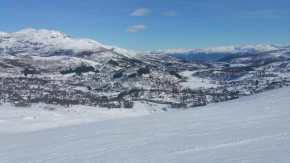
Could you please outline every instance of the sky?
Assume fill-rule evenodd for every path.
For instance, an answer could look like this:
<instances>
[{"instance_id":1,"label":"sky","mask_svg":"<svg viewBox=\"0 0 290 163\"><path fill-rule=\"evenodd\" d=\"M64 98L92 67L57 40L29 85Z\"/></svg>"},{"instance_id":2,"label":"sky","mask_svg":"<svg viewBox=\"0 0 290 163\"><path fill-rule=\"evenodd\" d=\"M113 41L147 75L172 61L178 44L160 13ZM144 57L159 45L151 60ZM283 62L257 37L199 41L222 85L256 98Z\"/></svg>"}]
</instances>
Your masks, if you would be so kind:
<instances>
[{"instance_id":1,"label":"sky","mask_svg":"<svg viewBox=\"0 0 290 163\"><path fill-rule=\"evenodd\" d=\"M87 38L95 40L103 44L121 47L126 49L135 50L141 50L174 49L178 48L191 49L221 46L246 45L269 44L290 44L290 0L0 0L0 31L7 32L13 32L28 28L56 30L63 32L73 38Z\"/></svg>"}]
</instances>

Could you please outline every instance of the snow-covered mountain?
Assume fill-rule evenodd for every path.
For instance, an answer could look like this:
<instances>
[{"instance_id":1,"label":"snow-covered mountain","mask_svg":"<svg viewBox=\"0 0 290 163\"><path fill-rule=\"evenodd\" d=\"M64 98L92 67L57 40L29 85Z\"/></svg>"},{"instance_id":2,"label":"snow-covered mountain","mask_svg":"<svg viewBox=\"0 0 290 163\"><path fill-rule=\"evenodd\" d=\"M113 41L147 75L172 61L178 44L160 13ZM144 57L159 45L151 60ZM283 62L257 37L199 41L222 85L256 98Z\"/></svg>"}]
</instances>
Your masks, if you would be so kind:
<instances>
[{"instance_id":1,"label":"snow-covered mountain","mask_svg":"<svg viewBox=\"0 0 290 163\"><path fill-rule=\"evenodd\" d=\"M73 100L75 104L90 105L106 107L123 107L127 105L121 102L126 100L129 107L133 104L123 97L125 96L130 97L128 91L132 92L141 90L162 89L170 90L179 82L184 79L172 68L177 67L182 69L204 67L201 63L190 62L180 59L163 55L138 54L132 51L110 46L103 45L95 41L87 39L73 39L59 31L27 29L12 33L3 33L0 37L0 84L6 86L0 87L0 103L2 102L19 103L27 100L33 103L39 103L37 102L64 104ZM16 83L17 87L23 91L16 90L14 83ZM16 94L18 98L10 98ZM1 92L5 92L2 97ZM6 95L10 99L7 100Z\"/></svg>"},{"instance_id":2,"label":"snow-covered mountain","mask_svg":"<svg viewBox=\"0 0 290 163\"><path fill-rule=\"evenodd\" d=\"M103 45L96 41L88 39L75 39L71 38L67 35L59 31L42 29L38 30L32 29L26 29L11 33L0 32L0 53L7 53L18 56L28 55L31 56L40 56L44 57L51 56L79 56L88 55L96 53L99 55L109 56L111 55L104 52L115 52L123 55L129 57L136 57L141 55L152 54L160 54L183 58L187 59L210 60L217 60L233 54L256 53L273 51L277 50L290 49L290 44L262 45L252 45L238 46L216 47L209 48L203 49L175 49L157 50L149 52L139 52L131 50L128 50L112 46Z\"/></svg>"},{"instance_id":3,"label":"snow-covered mountain","mask_svg":"<svg viewBox=\"0 0 290 163\"><path fill-rule=\"evenodd\" d=\"M8 34L9 33L1 32L0 30L0 36L3 36Z\"/></svg>"},{"instance_id":4,"label":"snow-covered mountain","mask_svg":"<svg viewBox=\"0 0 290 163\"><path fill-rule=\"evenodd\" d=\"M264 46L252 48L247 47L217 48L209 50L201 50L200 56L204 58L215 56L213 52L221 52L218 54L232 54L222 60L211 62L187 60L166 55L155 55L130 51L115 47L103 45L95 41L87 39L74 39L59 31L26 29L17 32L9 33L1 33L0 38L0 103L9 103L16 106L28 106L32 103L41 103L66 106L77 105L97 106L111 108L132 108L136 101L146 101L166 105L171 108L183 108L201 106L211 103L234 99L244 96L289 85L290 75L289 51L286 45ZM251 53L237 53L242 51Z\"/></svg>"},{"instance_id":5,"label":"snow-covered mountain","mask_svg":"<svg viewBox=\"0 0 290 163\"><path fill-rule=\"evenodd\" d=\"M103 45L93 40L87 39L72 39L67 35L63 33L58 31L41 29L40 30L30 29L25 29L17 32L9 33L0 32L0 51L19 56L21 55L38 56L52 56L67 55L72 56L109 51L114 51L121 54L131 56L134 54L134 51L130 51L116 47L109 46Z\"/></svg>"},{"instance_id":6,"label":"snow-covered mountain","mask_svg":"<svg viewBox=\"0 0 290 163\"><path fill-rule=\"evenodd\" d=\"M236 64L255 65L263 65L275 62L279 62L288 61L290 60L290 49L286 49L282 50L278 50L266 52L252 53L237 54L228 56L221 59L218 61L226 62L232 64Z\"/></svg>"},{"instance_id":7,"label":"snow-covered mountain","mask_svg":"<svg viewBox=\"0 0 290 163\"><path fill-rule=\"evenodd\" d=\"M151 54L159 54L168 55L176 57L179 57L187 59L200 60L217 60L230 55L236 54L253 53L257 53L273 51L279 50L290 49L290 44L276 44L274 45L254 45L234 46L218 47L214 47L202 49L175 49L157 50L149 52Z\"/></svg>"}]
</instances>

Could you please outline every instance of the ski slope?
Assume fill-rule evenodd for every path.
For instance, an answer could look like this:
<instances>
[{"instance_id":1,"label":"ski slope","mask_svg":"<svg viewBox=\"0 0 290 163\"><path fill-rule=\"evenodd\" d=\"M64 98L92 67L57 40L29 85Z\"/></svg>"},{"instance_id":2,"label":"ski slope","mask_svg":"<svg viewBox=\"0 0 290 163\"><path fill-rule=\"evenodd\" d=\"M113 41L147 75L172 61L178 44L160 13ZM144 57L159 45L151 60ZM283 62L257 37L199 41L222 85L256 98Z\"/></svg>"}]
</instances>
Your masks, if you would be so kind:
<instances>
[{"instance_id":1,"label":"ski slope","mask_svg":"<svg viewBox=\"0 0 290 163\"><path fill-rule=\"evenodd\" d=\"M7 134L0 135L0 163L96 163L198 163L202 162L213 163L289 163L290 155L290 88L283 88L235 100L203 107L161 114L157 114L139 117L105 121L101 122L86 123L77 125L30 132Z\"/></svg>"},{"instance_id":2,"label":"ski slope","mask_svg":"<svg viewBox=\"0 0 290 163\"><path fill-rule=\"evenodd\" d=\"M58 127L61 127L79 124L86 123L116 119L132 117L141 116L163 112L162 108L163 104L158 104L150 105L150 103L141 101L136 101L134 104L134 108L130 109L116 109L118 108L111 109L80 105L76 105L69 107L65 107L53 105L39 104L34 104L28 108L24 107L16 107L6 104L0 106L0 135L4 133L15 133L33 131L46 129Z\"/></svg>"}]
</instances>

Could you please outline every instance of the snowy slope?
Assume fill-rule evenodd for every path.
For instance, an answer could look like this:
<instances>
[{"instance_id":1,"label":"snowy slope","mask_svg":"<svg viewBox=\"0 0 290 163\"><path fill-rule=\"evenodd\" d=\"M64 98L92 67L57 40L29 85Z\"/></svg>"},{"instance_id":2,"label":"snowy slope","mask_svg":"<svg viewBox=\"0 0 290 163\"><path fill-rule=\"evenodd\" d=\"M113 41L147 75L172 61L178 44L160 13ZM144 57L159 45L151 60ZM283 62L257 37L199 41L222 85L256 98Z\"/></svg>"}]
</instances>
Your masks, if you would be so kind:
<instances>
[{"instance_id":1,"label":"snowy slope","mask_svg":"<svg viewBox=\"0 0 290 163\"><path fill-rule=\"evenodd\" d=\"M77 105L70 107L63 107L54 105L40 104L35 104L28 108L22 107L16 107L5 105L0 106L0 135L4 133L16 133L23 132L40 130L58 127L62 126L68 126L77 124L115 119L125 118L137 116L141 116L156 113L159 111L155 107L149 107L147 103L141 102L136 102L133 109L111 109L96 107L89 106ZM154 112L150 111L151 108L155 110ZM159 113L161 109L160 107Z\"/></svg>"},{"instance_id":2,"label":"snowy slope","mask_svg":"<svg viewBox=\"0 0 290 163\"><path fill-rule=\"evenodd\" d=\"M288 163L290 159L289 150L290 152L290 111L289 106L290 88L284 88L236 100L204 107L196 108L173 113L169 113L117 120L93 123L18 134L5 134L0 136L0 163L26 163L31 162L38 163L49 163L47 162L60 163L66 162L75 163L83 162L102 163L117 162L130 163L153 162L160 163L164 162L169 163L218 162L227 163L256 162L271 163Z\"/></svg>"},{"instance_id":3,"label":"snowy slope","mask_svg":"<svg viewBox=\"0 0 290 163\"><path fill-rule=\"evenodd\" d=\"M0 36L3 36L8 34L9 33L1 32L0 30Z\"/></svg>"},{"instance_id":4,"label":"snowy slope","mask_svg":"<svg viewBox=\"0 0 290 163\"><path fill-rule=\"evenodd\" d=\"M95 53L114 49L114 51L120 53L124 55L132 56L136 53L133 51L129 51L120 48L103 45L93 40L87 39L72 39L67 35L59 31L42 29L38 30L32 29L25 29L20 31L9 33L0 32L0 53L2 48L7 52L11 54L22 55L50 56L59 55L75 55L79 54L83 52L95 52Z\"/></svg>"}]
</instances>

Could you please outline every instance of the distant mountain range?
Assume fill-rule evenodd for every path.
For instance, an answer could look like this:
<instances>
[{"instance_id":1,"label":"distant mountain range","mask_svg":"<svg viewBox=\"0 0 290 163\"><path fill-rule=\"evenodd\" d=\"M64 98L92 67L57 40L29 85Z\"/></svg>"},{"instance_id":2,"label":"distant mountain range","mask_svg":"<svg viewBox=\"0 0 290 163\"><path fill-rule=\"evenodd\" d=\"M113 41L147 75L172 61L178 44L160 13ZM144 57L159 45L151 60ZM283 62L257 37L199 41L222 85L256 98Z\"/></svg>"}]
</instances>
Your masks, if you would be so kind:
<instances>
[{"instance_id":1,"label":"distant mountain range","mask_svg":"<svg viewBox=\"0 0 290 163\"><path fill-rule=\"evenodd\" d=\"M172 49L158 50L147 52L150 54L161 54L166 55L183 58L185 59L196 60L218 60L231 55L250 53L252 54L256 53L267 52L273 51L280 50L290 49L290 44L277 44L273 45L252 45L236 46L216 47L201 49Z\"/></svg>"},{"instance_id":2,"label":"distant mountain range","mask_svg":"<svg viewBox=\"0 0 290 163\"><path fill-rule=\"evenodd\" d=\"M243 54L247 53L250 54L280 50L290 49L290 44L259 45L230 46L222 47L214 47L202 49L172 49L158 50L143 52L128 50L112 46L103 45L93 40L87 39L73 39L69 37L69 36L58 31L41 29L42 30L28 29L23 30L11 33L0 32L0 52L6 52L10 54L19 55L26 55L29 53L30 56L36 55L39 56L52 56L65 55L74 56L81 55L103 51L109 50L113 50L116 52L128 57L136 57L137 55L160 54L192 60L218 60L231 55Z\"/></svg>"}]
</instances>

